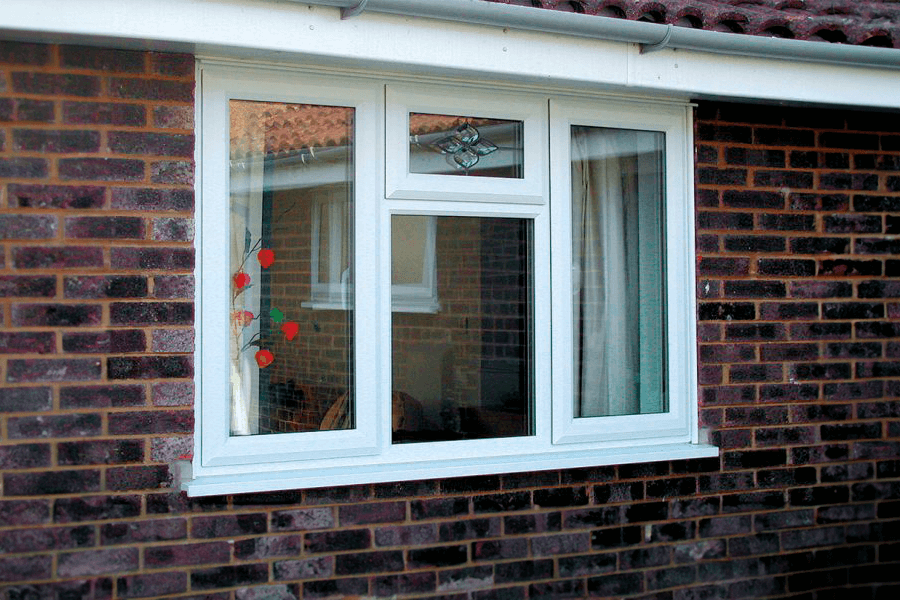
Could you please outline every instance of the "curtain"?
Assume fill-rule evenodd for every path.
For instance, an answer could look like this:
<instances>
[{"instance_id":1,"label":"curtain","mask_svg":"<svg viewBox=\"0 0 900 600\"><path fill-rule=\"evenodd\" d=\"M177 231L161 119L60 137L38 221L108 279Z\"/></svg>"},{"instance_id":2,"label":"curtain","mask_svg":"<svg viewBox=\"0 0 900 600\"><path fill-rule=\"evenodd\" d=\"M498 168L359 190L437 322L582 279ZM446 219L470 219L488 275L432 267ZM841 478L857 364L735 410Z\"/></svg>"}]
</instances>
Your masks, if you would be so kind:
<instances>
[{"instance_id":1,"label":"curtain","mask_svg":"<svg viewBox=\"0 0 900 600\"><path fill-rule=\"evenodd\" d=\"M640 413L638 299L634 272L636 225L633 215L637 198L635 142L627 132L589 127L572 127L573 257L574 361L576 416L587 417Z\"/></svg>"}]
</instances>

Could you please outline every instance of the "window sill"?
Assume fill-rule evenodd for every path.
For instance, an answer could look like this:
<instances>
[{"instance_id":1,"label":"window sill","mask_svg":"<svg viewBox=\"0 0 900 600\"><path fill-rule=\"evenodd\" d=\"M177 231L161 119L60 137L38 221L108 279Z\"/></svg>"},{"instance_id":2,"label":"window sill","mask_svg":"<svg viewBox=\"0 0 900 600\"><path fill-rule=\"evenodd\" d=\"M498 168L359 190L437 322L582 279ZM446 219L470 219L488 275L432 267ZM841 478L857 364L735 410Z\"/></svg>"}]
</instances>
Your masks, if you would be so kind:
<instances>
[{"instance_id":1,"label":"window sill","mask_svg":"<svg viewBox=\"0 0 900 600\"><path fill-rule=\"evenodd\" d=\"M180 488L190 496L202 496L350 485L440 478L576 468L621 464L707 458L719 456L719 448L708 444L695 444L686 443L574 451L565 451L556 453L450 461L435 460L393 465L376 464L337 468L312 468L286 471L259 472L224 475L207 475L191 478L190 468L181 469Z\"/></svg>"}]
</instances>

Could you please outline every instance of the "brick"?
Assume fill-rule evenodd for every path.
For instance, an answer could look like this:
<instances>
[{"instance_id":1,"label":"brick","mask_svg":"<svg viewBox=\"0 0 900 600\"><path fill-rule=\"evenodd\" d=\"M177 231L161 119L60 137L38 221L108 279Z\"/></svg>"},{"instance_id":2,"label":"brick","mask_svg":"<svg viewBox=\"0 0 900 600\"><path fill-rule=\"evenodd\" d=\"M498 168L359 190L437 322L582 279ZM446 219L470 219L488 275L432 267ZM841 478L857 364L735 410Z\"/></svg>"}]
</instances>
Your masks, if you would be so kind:
<instances>
[{"instance_id":1,"label":"brick","mask_svg":"<svg viewBox=\"0 0 900 600\"><path fill-rule=\"evenodd\" d=\"M87 299L114 298L138 298L147 296L148 290L148 282L146 277L140 276L78 276L74 277L64 277L63 282L63 293L66 298L83 298Z\"/></svg>"},{"instance_id":2,"label":"brick","mask_svg":"<svg viewBox=\"0 0 900 600\"><path fill-rule=\"evenodd\" d=\"M795 298L836 298L851 297L853 293L853 287L851 283L846 282L814 281L790 282L790 295ZM863 282L858 285L865 285Z\"/></svg>"},{"instance_id":3,"label":"brick","mask_svg":"<svg viewBox=\"0 0 900 600\"><path fill-rule=\"evenodd\" d=\"M0 177L5 178L22 178L39 179L46 178L49 172L47 160L36 158L14 157L10 158L0 158Z\"/></svg>"},{"instance_id":4,"label":"brick","mask_svg":"<svg viewBox=\"0 0 900 600\"><path fill-rule=\"evenodd\" d=\"M636 501L645 499L643 482L625 482L594 486L592 493L595 504L605 504ZM617 523L620 518L619 510L611 507L597 510L568 511L565 518L566 528L585 526L589 524L598 525L604 524L608 525ZM593 519L600 519L594 524Z\"/></svg>"},{"instance_id":5,"label":"brick","mask_svg":"<svg viewBox=\"0 0 900 600\"><path fill-rule=\"evenodd\" d=\"M11 72L12 91L30 94L60 96L58 95L86 97L98 96L100 92L100 79L95 76L70 74L59 74L35 72Z\"/></svg>"},{"instance_id":6,"label":"brick","mask_svg":"<svg viewBox=\"0 0 900 600\"><path fill-rule=\"evenodd\" d=\"M794 189L809 189L813 188L813 173L808 171L770 170L759 170L755 172L753 185L761 187L786 187Z\"/></svg>"},{"instance_id":7,"label":"brick","mask_svg":"<svg viewBox=\"0 0 900 600\"><path fill-rule=\"evenodd\" d=\"M191 590L200 590L266 583L268 579L268 564L249 564L248 565L226 566L192 571L190 575Z\"/></svg>"},{"instance_id":8,"label":"brick","mask_svg":"<svg viewBox=\"0 0 900 600\"><path fill-rule=\"evenodd\" d=\"M499 535L501 522L499 518L492 518L468 519L463 520L461 519L448 523L441 523L439 526L439 541L459 541L469 539L488 537L493 537Z\"/></svg>"},{"instance_id":9,"label":"brick","mask_svg":"<svg viewBox=\"0 0 900 600\"><path fill-rule=\"evenodd\" d=\"M190 353L194 351L194 329L154 329L152 332L152 344L151 348L153 352L186 353Z\"/></svg>"},{"instance_id":10,"label":"brick","mask_svg":"<svg viewBox=\"0 0 900 600\"><path fill-rule=\"evenodd\" d=\"M13 249L12 255L14 267L22 269L66 269L84 267L103 267L103 249L96 247L69 247L18 247Z\"/></svg>"},{"instance_id":11,"label":"brick","mask_svg":"<svg viewBox=\"0 0 900 600\"><path fill-rule=\"evenodd\" d=\"M526 510L531 508L531 492L516 492L512 493L494 494L473 497L473 507L476 514L496 512L507 512L521 510Z\"/></svg>"},{"instance_id":12,"label":"brick","mask_svg":"<svg viewBox=\"0 0 900 600\"><path fill-rule=\"evenodd\" d=\"M842 527L831 527L789 531L785 531L780 534L783 549L789 550L837 545L843 544L845 539L844 530Z\"/></svg>"},{"instance_id":13,"label":"brick","mask_svg":"<svg viewBox=\"0 0 900 600\"><path fill-rule=\"evenodd\" d=\"M146 233L143 219L136 217L129 217L118 216L114 217L69 217L65 219L65 237L76 239L142 239Z\"/></svg>"},{"instance_id":14,"label":"brick","mask_svg":"<svg viewBox=\"0 0 900 600\"><path fill-rule=\"evenodd\" d=\"M3 480L5 495L12 497L17 496L39 496L93 492L99 491L100 475L98 470L72 470L41 473L8 473L4 475Z\"/></svg>"},{"instance_id":15,"label":"brick","mask_svg":"<svg viewBox=\"0 0 900 600\"><path fill-rule=\"evenodd\" d=\"M761 448L793 445L802 444L810 444L816 442L816 429L813 427L768 427L755 430L755 442L756 446Z\"/></svg>"},{"instance_id":16,"label":"brick","mask_svg":"<svg viewBox=\"0 0 900 600\"><path fill-rule=\"evenodd\" d=\"M873 298L895 298L900 297L900 282L894 281L880 281L876 280L874 281L860 282L857 286L857 294L860 299Z\"/></svg>"},{"instance_id":17,"label":"brick","mask_svg":"<svg viewBox=\"0 0 900 600\"><path fill-rule=\"evenodd\" d=\"M111 192L111 207L115 209L147 211L173 211L188 212L194 209L194 198L192 190L174 189L115 188Z\"/></svg>"},{"instance_id":18,"label":"brick","mask_svg":"<svg viewBox=\"0 0 900 600\"><path fill-rule=\"evenodd\" d=\"M705 123L701 123L697 129L697 136L699 140L708 141L717 141L743 143L751 143L752 137L752 129L746 126L728 125L716 125Z\"/></svg>"},{"instance_id":19,"label":"brick","mask_svg":"<svg viewBox=\"0 0 900 600\"><path fill-rule=\"evenodd\" d=\"M70 130L20 129L13 129L12 134L12 150L24 152L59 153L94 153L100 149L100 133L96 131Z\"/></svg>"},{"instance_id":20,"label":"brick","mask_svg":"<svg viewBox=\"0 0 900 600\"><path fill-rule=\"evenodd\" d=\"M12 308L11 320L13 325L17 327L73 327L99 325L102 315L102 307L93 305L55 304L15 304Z\"/></svg>"},{"instance_id":21,"label":"brick","mask_svg":"<svg viewBox=\"0 0 900 600\"><path fill-rule=\"evenodd\" d=\"M99 208L103 206L105 191L103 187L87 186L28 185L20 184L10 184L8 188L8 202L10 207L33 208L61 208L80 209Z\"/></svg>"},{"instance_id":22,"label":"brick","mask_svg":"<svg viewBox=\"0 0 900 600\"><path fill-rule=\"evenodd\" d=\"M140 160L108 158L65 158L58 161L59 178L71 180L126 181L139 181L144 178L145 168L144 162Z\"/></svg>"},{"instance_id":23,"label":"brick","mask_svg":"<svg viewBox=\"0 0 900 600\"><path fill-rule=\"evenodd\" d=\"M51 578L52 558L50 555L39 556L12 557L6 558L0 556L0 583L41 580Z\"/></svg>"},{"instance_id":24,"label":"brick","mask_svg":"<svg viewBox=\"0 0 900 600\"><path fill-rule=\"evenodd\" d=\"M590 549L590 538L588 533L569 533L555 535L532 537L531 544L532 555L536 557L542 557L585 552Z\"/></svg>"},{"instance_id":25,"label":"brick","mask_svg":"<svg viewBox=\"0 0 900 600\"><path fill-rule=\"evenodd\" d=\"M273 566L273 576L275 580L286 580L311 579L334 576L333 566L334 558L330 556L317 557L294 560L276 561Z\"/></svg>"},{"instance_id":26,"label":"brick","mask_svg":"<svg viewBox=\"0 0 900 600\"><path fill-rule=\"evenodd\" d=\"M115 247L110 250L110 263L113 268L159 270L191 270L194 266L194 249L180 248L147 248Z\"/></svg>"},{"instance_id":27,"label":"brick","mask_svg":"<svg viewBox=\"0 0 900 600\"><path fill-rule=\"evenodd\" d=\"M122 407L140 406L146 403L144 387L139 385L102 385L94 386L62 387L60 391L60 408L65 409Z\"/></svg>"},{"instance_id":28,"label":"brick","mask_svg":"<svg viewBox=\"0 0 900 600\"><path fill-rule=\"evenodd\" d=\"M106 489L112 491L121 491L165 488L171 486L171 477L168 467L163 465L149 465L145 466L117 467L107 469L106 480Z\"/></svg>"},{"instance_id":29,"label":"brick","mask_svg":"<svg viewBox=\"0 0 900 600\"><path fill-rule=\"evenodd\" d=\"M819 174L819 189L826 190L856 190L871 191L878 189L878 176L874 174L858 173L829 172Z\"/></svg>"},{"instance_id":30,"label":"brick","mask_svg":"<svg viewBox=\"0 0 900 600\"><path fill-rule=\"evenodd\" d=\"M744 169L729 169L710 167L701 167L696 170L697 182L703 184L742 186L746 183L747 171Z\"/></svg>"},{"instance_id":31,"label":"brick","mask_svg":"<svg viewBox=\"0 0 900 600\"><path fill-rule=\"evenodd\" d=\"M530 581L550 578L553 574L553 561L548 559L543 560L528 560L513 562L501 563L497 563L494 568L494 579L496 583L501 583L525 581Z\"/></svg>"},{"instance_id":32,"label":"brick","mask_svg":"<svg viewBox=\"0 0 900 600\"><path fill-rule=\"evenodd\" d=\"M63 350L67 352L88 353L118 353L141 352L146 350L146 341L144 332L140 330L110 330L102 332L78 333L63 333Z\"/></svg>"},{"instance_id":33,"label":"brick","mask_svg":"<svg viewBox=\"0 0 900 600\"><path fill-rule=\"evenodd\" d=\"M758 216L758 227L763 230L782 231L815 231L815 217L811 215L783 214L762 214Z\"/></svg>"},{"instance_id":34,"label":"brick","mask_svg":"<svg viewBox=\"0 0 900 600\"><path fill-rule=\"evenodd\" d=\"M202 565L229 562L231 557L231 550L229 542L216 542L149 546L144 549L145 568L165 568L169 567Z\"/></svg>"},{"instance_id":35,"label":"brick","mask_svg":"<svg viewBox=\"0 0 900 600\"><path fill-rule=\"evenodd\" d=\"M700 303L697 317L701 320L753 320L756 316L755 305L751 303Z\"/></svg>"},{"instance_id":36,"label":"brick","mask_svg":"<svg viewBox=\"0 0 900 600\"><path fill-rule=\"evenodd\" d=\"M110 323L114 325L184 325L193 323L194 315L194 308L193 303L187 302L116 302L110 304L109 312L110 316Z\"/></svg>"},{"instance_id":37,"label":"brick","mask_svg":"<svg viewBox=\"0 0 900 600\"><path fill-rule=\"evenodd\" d=\"M191 536L195 538L212 538L265 533L267 529L267 516L262 513L254 513L228 516L195 517L192 522Z\"/></svg>"},{"instance_id":38,"label":"brick","mask_svg":"<svg viewBox=\"0 0 900 600\"><path fill-rule=\"evenodd\" d=\"M758 280L754 281L726 281L724 291L725 297L730 298L781 298L786 296L786 283L778 281L769 281Z\"/></svg>"},{"instance_id":39,"label":"brick","mask_svg":"<svg viewBox=\"0 0 900 600\"><path fill-rule=\"evenodd\" d=\"M144 126L147 121L146 109L143 105L137 104L105 102L91 102L63 101L62 106L62 122L72 124L113 125Z\"/></svg>"},{"instance_id":40,"label":"brick","mask_svg":"<svg viewBox=\"0 0 900 600\"><path fill-rule=\"evenodd\" d=\"M390 550L392 551L380 551L345 554L339 554L335 556L335 575L348 575L370 573L378 573L396 571L402 571L404 567L403 552Z\"/></svg>"},{"instance_id":41,"label":"brick","mask_svg":"<svg viewBox=\"0 0 900 600\"><path fill-rule=\"evenodd\" d=\"M188 158L193 156L194 142L193 135L161 133L112 131L108 133L108 145L112 152L122 154L135 154L145 156L175 156Z\"/></svg>"},{"instance_id":42,"label":"brick","mask_svg":"<svg viewBox=\"0 0 900 600\"><path fill-rule=\"evenodd\" d=\"M56 278L52 276L7 275L5 276L0 276L0 298L6 297L25 298L29 297L44 298L56 296Z\"/></svg>"},{"instance_id":43,"label":"brick","mask_svg":"<svg viewBox=\"0 0 900 600\"><path fill-rule=\"evenodd\" d=\"M607 597L622 597L644 591L643 578L641 574L631 573L620 573L596 577L587 578L587 588L590 596Z\"/></svg>"},{"instance_id":44,"label":"brick","mask_svg":"<svg viewBox=\"0 0 900 600\"><path fill-rule=\"evenodd\" d=\"M472 560L476 562L489 560L525 558L528 553L528 543L526 539L522 538L509 538L509 539L478 541L471 543L471 552Z\"/></svg>"},{"instance_id":45,"label":"brick","mask_svg":"<svg viewBox=\"0 0 900 600\"><path fill-rule=\"evenodd\" d=\"M557 512L532 515L516 515L503 517L503 529L506 534L540 533L561 530L561 514Z\"/></svg>"},{"instance_id":46,"label":"brick","mask_svg":"<svg viewBox=\"0 0 900 600\"><path fill-rule=\"evenodd\" d=\"M849 239L845 238L795 238L790 240L790 251L795 254L844 254L849 252Z\"/></svg>"},{"instance_id":47,"label":"brick","mask_svg":"<svg viewBox=\"0 0 900 600\"><path fill-rule=\"evenodd\" d=\"M75 527L64 527L10 530L0 534L0 552L7 554L27 553L52 550L68 550L94 546L96 541L93 526L79 526Z\"/></svg>"},{"instance_id":48,"label":"brick","mask_svg":"<svg viewBox=\"0 0 900 600\"><path fill-rule=\"evenodd\" d=\"M597 530L591 533L591 542L593 550L621 547L637 545L642 539L641 526L627 526Z\"/></svg>"},{"instance_id":49,"label":"brick","mask_svg":"<svg viewBox=\"0 0 900 600\"><path fill-rule=\"evenodd\" d=\"M845 210L849 207L850 199L846 194L821 194L799 193L791 193L788 197L788 207L792 210L809 210L828 211Z\"/></svg>"},{"instance_id":50,"label":"brick","mask_svg":"<svg viewBox=\"0 0 900 600\"><path fill-rule=\"evenodd\" d=\"M467 545L457 545L455 546L440 546L416 549L410 549L407 554L407 566L412 569L432 567L448 567L463 564L468 561Z\"/></svg>"},{"instance_id":51,"label":"brick","mask_svg":"<svg viewBox=\"0 0 900 600\"><path fill-rule=\"evenodd\" d=\"M132 522L109 523L100 526L100 540L103 545L107 545L169 541L185 539L187 535L186 519L182 518L169 518L167 519L157 519Z\"/></svg>"},{"instance_id":52,"label":"brick","mask_svg":"<svg viewBox=\"0 0 900 600\"><path fill-rule=\"evenodd\" d=\"M833 215L824 217L823 221L824 231L827 233L880 233L882 230L882 219L880 216L868 215Z\"/></svg>"},{"instance_id":53,"label":"brick","mask_svg":"<svg viewBox=\"0 0 900 600\"><path fill-rule=\"evenodd\" d=\"M877 135L872 134L834 132L824 132L819 135L819 146L829 148L853 149L874 150L878 150L879 146L879 140Z\"/></svg>"},{"instance_id":54,"label":"brick","mask_svg":"<svg viewBox=\"0 0 900 600\"><path fill-rule=\"evenodd\" d=\"M193 162L186 160L164 160L151 163L150 181L154 183L167 184L176 184L190 186L194 185L194 167Z\"/></svg>"},{"instance_id":55,"label":"brick","mask_svg":"<svg viewBox=\"0 0 900 600\"><path fill-rule=\"evenodd\" d=\"M760 348L760 357L762 361L769 362L773 362L803 360L816 360L819 356L819 347L815 344L766 344Z\"/></svg>"},{"instance_id":56,"label":"brick","mask_svg":"<svg viewBox=\"0 0 900 600\"><path fill-rule=\"evenodd\" d=\"M192 457L193 453L193 438L188 436L186 437L164 437L151 439L151 447L150 460L155 462L170 463Z\"/></svg>"},{"instance_id":57,"label":"brick","mask_svg":"<svg viewBox=\"0 0 900 600\"><path fill-rule=\"evenodd\" d=\"M190 406L193 404L194 392L194 386L192 382L165 382L153 384L152 389L152 401L155 406Z\"/></svg>"},{"instance_id":58,"label":"brick","mask_svg":"<svg viewBox=\"0 0 900 600\"><path fill-rule=\"evenodd\" d=\"M56 237L57 225L57 220L56 216L34 215L17 215L0 215L0 240L33 239L50 239Z\"/></svg>"},{"instance_id":59,"label":"brick","mask_svg":"<svg viewBox=\"0 0 900 600\"><path fill-rule=\"evenodd\" d=\"M303 540L301 535L270 536L236 541L234 547L235 558L242 560L259 560L274 557L299 555L303 545Z\"/></svg>"},{"instance_id":60,"label":"brick","mask_svg":"<svg viewBox=\"0 0 900 600\"><path fill-rule=\"evenodd\" d=\"M754 143L766 146L788 146L811 147L815 146L815 134L812 130L769 128L754 128Z\"/></svg>"},{"instance_id":61,"label":"brick","mask_svg":"<svg viewBox=\"0 0 900 600\"><path fill-rule=\"evenodd\" d=\"M845 460L849 457L848 446L844 444L832 444L828 445L794 448L791 449L791 462L794 464L810 464L831 463L841 460Z\"/></svg>"},{"instance_id":62,"label":"brick","mask_svg":"<svg viewBox=\"0 0 900 600\"><path fill-rule=\"evenodd\" d=\"M31 469L38 468L45 468L51 466L50 446L46 444L16 444L18 445L0 446L0 469L9 470Z\"/></svg>"},{"instance_id":63,"label":"brick","mask_svg":"<svg viewBox=\"0 0 900 600\"><path fill-rule=\"evenodd\" d=\"M167 573L158 573L120 577L117 581L117 595L121 598L157 598L164 595L183 592L187 591L187 574L180 572L171 572Z\"/></svg>"},{"instance_id":64,"label":"brick","mask_svg":"<svg viewBox=\"0 0 900 600\"><path fill-rule=\"evenodd\" d=\"M848 323L797 323L790 325L789 332L790 338L794 340L829 339L850 339L853 327Z\"/></svg>"},{"instance_id":65,"label":"brick","mask_svg":"<svg viewBox=\"0 0 900 600\"><path fill-rule=\"evenodd\" d=\"M0 354L28 354L32 353L43 354L51 353L55 352L55 335L51 332L0 332Z\"/></svg>"},{"instance_id":66,"label":"brick","mask_svg":"<svg viewBox=\"0 0 900 600\"><path fill-rule=\"evenodd\" d=\"M860 322L855 324L855 330L858 338L890 338L900 336L900 324L891 322L866 321L868 322Z\"/></svg>"},{"instance_id":67,"label":"brick","mask_svg":"<svg viewBox=\"0 0 900 600\"><path fill-rule=\"evenodd\" d=\"M754 516L755 531L767 531L805 527L814 525L814 510L808 509L801 509L799 510L793 510L764 513Z\"/></svg>"},{"instance_id":68,"label":"brick","mask_svg":"<svg viewBox=\"0 0 900 600\"><path fill-rule=\"evenodd\" d=\"M29 412L44 412L48 411L52 408L53 396L53 392L51 388L47 387L7 387L0 388L0 413Z\"/></svg>"},{"instance_id":69,"label":"brick","mask_svg":"<svg viewBox=\"0 0 900 600\"><path fill-rule=\"evenodd\" d=\"M727 340L766 341L776 341L785 339L785 329L782 324L772 323L754 323L752 324L730 324L725 326L725 336Z\"/></svg>"},{"instance_id":70,"label":"brick","mask_svg":"<svg viewBox=\"0 0 900 600\"><path fill-rule=\"evenodd\" d=\"M194 294L194 280L192 275L158 275L153 278L154 284L154 288L153 297L170 299L173 298L193 298Z\"/></svg>"},{"instance_id":71,"label":"brick","mask_svg":"<svg viewBox=\"0 0 900 600\"><path fill-rule=\"evenodd\" d=\"M108 414L108 430L111 435L145 434L188 433L193 433L193 412L189 410L152 410L148 411L122 412Z\"/></svg>"},{"instance_id":72,"label":"brick","mask_svg":"<svg viewBox=\"0 0 900 600\"><path fill-rule=\"evenodd\" d=\"M745 275L749 273L749 260L745 258L717 258L701 257L698 262L698 274L710 276L721 275Z\"/></svg>"},{"instance_id":73,"label":"brick","mask_svg":"<svg viewBox=\"0 0 900 600\"><path fill-rule=\"evenodd\" d=\"M365 578L344 578L342 579L337 579L313 581L304 581L302 590L304 599L340 598L357 597L368 593L368 580Z\"/></svg>"},{"instance_id":74,"label":"brick","mask_svg":"<svg viewBox=\"0 0 900 600\"><path fill-rule=\"evenodd\" d=\"M136 517L141 513L141 498L137 496L126 496L98 496L67 498L60 498L55 501L53 512L53 521L57 523L67 523L89 521L118 519Z\"/></svg>"},{"instance_id":75,"label":"brick","mask_svg":"<svg viewBox=\"0 0 900 600\"><path fill-rule=\"evenodd\" d=\"M193 364L192 357L184 356L146 356L142 357L111 357L107 359L107 375L110 380L135 379L178 378L188 378L193 376Z\"/></svg>"},{"instance_id":76,"label":"brick","mask_svg":"<svg viewBox=\"0 0 900 600\"><path fill-rule=\"evenodd\" d=\"M51 46L39 43L27 43L16 41L2 41L0 44L0 63L28 65L44 65L49 63L50 57Z\"/></svg>"},{"instance_id":77,"label":"brick","mask_svg":"<svg viewBox=\"0 0 900 600\"><path fill-rule=\"evenodd\" d=\"M851 376L851 365L848 363L801 363L792 365L791 370L791 375L794 380L802 381L824 379L832 380L835 379L849 379Z\"/></svg>"},{"instance_id":78,"label":"brick","mask_svg":"<svg viewBox=\"0 0 900 600\"><path fill-rule=\"evenodd\" d=\"M760 402L802 402L819 399L819 388L818 384L807 384L794 383L785 385L761 385L759 391Z\"/></svg>"},{"instance_id":79,"label":"brick","mask_svg":"<svg viewBox=\"0 0 900 600\"><path fill-rule=\"evenodd\" d=\"M758 262L758 272L760 275L781 276L810 276L815 275L816 269L816 263L812 260L784 259L760 259Z\"/></svg>"},{"instance_id":80,"label":"brick","mask_svg":"<svg viewBox=\"0 0 900 600\"><path fill-rule=\"evenodd\" d=\"M379 577L372 579L372 590L376 597L394 597L399 594L404 594L430 592L436 590L436 577L435 573L414 573Z\"/></svg>"},{"instance_id":81,"label":"brick","mask_svg":"<svg viewBox=\"0 0 900 600\"><path fill-rule=\"evenodd\" d=\"M700 212L697 216L697 228L704 229L739 230L749 230L753 228L753 218L752 214L746 213L720 212Z\"/></svg>"},{"instance_id":82,"label":"brick","mask_svg":"<svg viewBox=\"0 0 900 600\"><path fill-rule=\"evenodd\" d=\"M45 416L11 417L8 421L8 434L11 439L74 437L92 437L100 434L102 430L102 421L99 414L64 414Z\"/></svg>"},{"instance_id":83,"label":"brick","mask_svg":"<svg viewBox=\"0 0 900 600\"><path fill-rule=\"evenodd\" d=\"M784 167L786 159L785 152L781 150L761 149L738 147L727 147L725 150L725 162L729 164L755 166Z\"/></svg>"},{"instance_id":84,"label":"brick","mask_svg":"<svg viewBox=\"0 0 900 600\"><path fill-rule=\"evenodd\" d=\"M701 363L713 363L744 362L753 361L756 357L756 346L749 344L704 344L700 346L700 359Z\"/></svg>"},{"instance_id":85,"label":"brick","mask_svg":"<svg viewBox=\"0 0 900 600\"><path fill-rule=\"evenodd\" d=\"M96 380L100 378L101 368L99 360L89 359L10 359L7 363L7 370L6 379L7 383L30 382L55 382Z\"/></svg>"},{"instance_id":86,"label":"brick","mask_svg":"<svg viewBox=\"0 0 900 600\"><path fill-rule=\"evenodd\" d=\"M139 440L92 440L88 442L62 442L57 445L57 461L60 466L73 466L107 464L132 463L141 462L144 458L143 443Z\"/></svg>"},{"instance_id":87,"label":"brick","mask_svg":"<svg viewBox=\"0 0 900 600\"><path fill-rule=\"evenodd\" d=\"M179 102L191 102L193 98L194 85L188 82L166 80L117 77L111 77L108 84L110 97L116 98L150 100L169 100Z\"/></svg>"}]
</instances>

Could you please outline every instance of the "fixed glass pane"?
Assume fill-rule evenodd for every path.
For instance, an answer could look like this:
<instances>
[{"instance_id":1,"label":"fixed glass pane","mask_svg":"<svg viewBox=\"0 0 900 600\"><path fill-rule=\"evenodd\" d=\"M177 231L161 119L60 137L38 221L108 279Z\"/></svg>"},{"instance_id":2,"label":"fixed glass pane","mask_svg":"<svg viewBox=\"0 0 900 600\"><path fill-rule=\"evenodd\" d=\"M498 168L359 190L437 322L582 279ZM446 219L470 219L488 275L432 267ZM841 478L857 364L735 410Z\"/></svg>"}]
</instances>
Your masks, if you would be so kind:
<instances>
[{"instance_id":1,"label":"fixed glass pane","mask_svg":"<svg viewBox=\"0 0 900 600\"><path fill-rule=\"evenodd\" d=\"M329 106L230 100L230 204L232 296L231 317L231 435L255 435L353 428L353 266L352 262L353 202L353 108ZM329 301L325 309L315 303Z\"/></svg>"},{"instance_id":2,"label":"fixed glass pane","mask_svg":"<svg viewBox=\"0 0 900 600\"><path fill-rule=\"evenodd\" d=\"M410 134L409 157L409 173L512 178L523 178L524 165L523 121L519 121L488 118L418 113L409 113Z\"/></svg>"},{"instance_id":3,"label":"fixed glass pane","mask_svg":"<svg viewBox=\"0 0 900 600\"><path fill-rule=\"evenodd\" d=\"M532 274L532 223L529 219L482 217L438 217L436 221L436 278L442 309L430 314L392 313L392 354L393 376L392 410L394 443L512 437L532 434L533 395ZM405 232L423 217L393 215L391 232Z\"/></svg>"},{"instance_id":4,"label":"fixed glass pane","mask_svg":"<svg viewBox=\"0 0 900 600\"><path fill-rule=\"evenodd\" d=\"M573 126L571 130L573 298L574 409L576 417L588 417L658 413L667 411L665 388L665 345L663 212L664 204L664 133L656 132Z\"/></svg>"}]
</instances>

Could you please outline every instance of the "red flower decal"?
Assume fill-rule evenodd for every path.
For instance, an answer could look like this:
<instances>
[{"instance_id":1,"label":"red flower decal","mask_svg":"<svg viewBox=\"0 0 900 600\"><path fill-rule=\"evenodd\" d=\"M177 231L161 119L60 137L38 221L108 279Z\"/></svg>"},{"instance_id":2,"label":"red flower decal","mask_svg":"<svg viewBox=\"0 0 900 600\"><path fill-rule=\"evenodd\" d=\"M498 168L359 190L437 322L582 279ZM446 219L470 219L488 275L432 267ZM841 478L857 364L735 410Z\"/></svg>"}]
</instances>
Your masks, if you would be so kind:
<instances>
[{"instance_id":1,"label":"red flower decal","mask_svg":"<svg viewBox=\"0 0 900 600\"><path fill-rule=\"evenodd\" d=\"M250 283L251 279L250 276L243 272L238 272L234 277L234 282L237 289L241 289Z\"/></svg>"},{"instance_id":2,"label":"red flower decal","mask_svg":"<svg viewBox=\"0 0 900 600\"><path fill-rule=\"evenodd\" d=\"M285 321L281 326L281 330L284 334L287 340L290 341L296 336L299 330L299 326L298 323L291 321Z\"/></svg>"},{"instance_id":3,"label":"red flower decal","mask_svg":"<svg viewBox=\"0 0 900 600\"><path fill-rule=\"evenodd\" d=\"M272 249L264 248L259 250L257 257L258 261L262 268L267 268L273 264L275 260L275 255Z\"/></svg>"},{"instance_id":4,"label":"red flower decal","mask_svg":"<svg viewBox=\"0 0 900 600\"><path fill-rule=\"evenodd\" d=\"M274 355L270 351L265 349L260 349L262 350L257 351L255 355L256 362L257 362L260 368L264 368L270 365L274 360Z\"/></svg>"},{"instance_id":5,"label":"red flower decal","mask_svg":"<svg viewBox=\"0 0 900 600\"><path fill-rule=\"evenodd\" d=\"M249 311L235 311L233 314L233 319L236 324L242 327L246 327L250 325L254 318L253 313Z\"/></svg>"}]
</instances>

